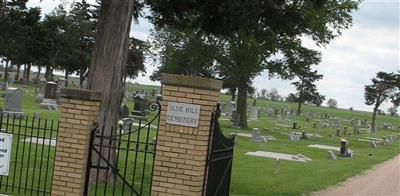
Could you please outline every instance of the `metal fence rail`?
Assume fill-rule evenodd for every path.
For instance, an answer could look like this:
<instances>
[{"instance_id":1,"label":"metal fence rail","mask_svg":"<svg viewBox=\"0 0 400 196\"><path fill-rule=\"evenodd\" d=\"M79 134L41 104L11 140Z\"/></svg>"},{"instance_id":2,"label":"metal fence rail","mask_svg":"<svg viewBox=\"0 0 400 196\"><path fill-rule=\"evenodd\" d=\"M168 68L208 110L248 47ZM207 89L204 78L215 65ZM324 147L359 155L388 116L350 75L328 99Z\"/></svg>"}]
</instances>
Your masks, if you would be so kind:
<instances>
[{"instance_id":1,"label":"metal fence rail","mask_svg":"<svg viewBox=\"0 0 400 196\"><path fill-rule=\"evenodd\" d=\"M149 103L149 109L154 115L151 120L147 121L140 118L134 118L127 128L120 127L107 130L104 127L100 128L95 126L91 133L87 166L86 181L84 195L148 195L151 187L151 180L155 150L156 141L155 140L159 125L160 105L159 101Z\"/></svg>"},{"instance_id":2,"label":"metal fence rail","mask_svg":"<svg viewBox=\"0 0 400 196\"><path fill-rule=\"evenodd\" d=\"M8 176L0 176L0 193L5 193L21 195L50 195L53 169L55 148L58 131L58 121L38 118L20 117L13 115L4 114L2 113L0 117L0 133L13 134L9 173Z\"/></svg>"}]
</instances>

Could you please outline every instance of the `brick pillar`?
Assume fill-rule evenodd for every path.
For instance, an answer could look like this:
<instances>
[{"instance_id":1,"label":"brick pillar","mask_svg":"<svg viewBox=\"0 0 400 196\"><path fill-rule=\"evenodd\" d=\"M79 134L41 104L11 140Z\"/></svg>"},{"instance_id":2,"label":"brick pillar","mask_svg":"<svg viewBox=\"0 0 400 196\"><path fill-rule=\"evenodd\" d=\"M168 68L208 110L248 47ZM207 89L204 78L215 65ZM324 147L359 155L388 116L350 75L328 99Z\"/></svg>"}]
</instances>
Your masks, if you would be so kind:
<instances>
[{"instance_id":1,"label":"brick pillar","mask_svg":"<svg viewBox=\"0 0 400 196\"><path fill-rule=\"evenodd\" d=\"M83 193L86 165L88 150L88 145L90 133L90 128L97 117L99 112L101 97L101 93L86 90L76 89L62 89L61 96L61 113L59 121L59 126L55 159L51 195L82 195Z\"/></svg>"},{"instance_id":2,"label":"brick pillar","mask_svg":"<svg viewBox=\"0 0 400 196\"><path fill-rule=\"evenodd\" d=\"M218 80L196 77L181 76L169 74L162 74L162 81L163 86L162 93L163 98L160 119L160 126L158 131L157 142L151 190L151 195L201 195L203 191L205 175L205 170L211 116L219 99L219 92L222 86L222 82ZM182 113L174 115L169 106L177 108L181 105L200 109L198 122L195 115ZM180 121L187 124L185 125L175 124Z\"/></svg>"}]
</instances>

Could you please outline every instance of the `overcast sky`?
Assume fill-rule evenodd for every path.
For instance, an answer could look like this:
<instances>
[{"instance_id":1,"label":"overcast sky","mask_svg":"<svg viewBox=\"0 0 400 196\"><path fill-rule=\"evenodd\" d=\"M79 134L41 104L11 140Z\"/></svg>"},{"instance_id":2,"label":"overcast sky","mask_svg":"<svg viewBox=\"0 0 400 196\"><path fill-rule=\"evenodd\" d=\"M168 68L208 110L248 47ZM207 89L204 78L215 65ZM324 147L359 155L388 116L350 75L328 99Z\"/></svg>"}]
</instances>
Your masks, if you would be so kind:
<instances>
[{"instance_id":1,"label":"overcast sky","mask_svg":"<svg viewBox=\"0 0 400 196\"><path fill-rule=\"evenodd\" d=\"M400 69L400 41L399 37L400 7L400 0L365 0L360 5L359 10L353 14L353 26L343 32L342 36L334 40L325 48L318 48L322 53L322 61L316 68L320 73L324 75L324 79L317 83L318 89L327 99L332 98L337 99L339 107L345 108L352 107L357 110L372 110L372 107L364 104L364 99L363 94L365 85L370 83L370 79L379 71L393 72ZM263 73L255 79L254 84L257 89L266 89L277 88L280 94L285 96L290 93L294 92L294 88L290 85L290 81L283 81L279 79L269 79L267 73ZM140 19L138 24L132 26L131 34L135 37L144 40L148 38L152 25L144 19ZM27 6L41 6L44 13L48 13L61 2L67 3L73 0L41 0L30 0ZM155 68L149 65L147 68L147 74L136 79L135 82L146 84L159 84L151 81L148 77ZM305 40L305 45L314 48L316 47ZM390 107L390 103L386 103L382 109ZM95 0L88 0L89 3Z\"/></svg>"}]
</instances>

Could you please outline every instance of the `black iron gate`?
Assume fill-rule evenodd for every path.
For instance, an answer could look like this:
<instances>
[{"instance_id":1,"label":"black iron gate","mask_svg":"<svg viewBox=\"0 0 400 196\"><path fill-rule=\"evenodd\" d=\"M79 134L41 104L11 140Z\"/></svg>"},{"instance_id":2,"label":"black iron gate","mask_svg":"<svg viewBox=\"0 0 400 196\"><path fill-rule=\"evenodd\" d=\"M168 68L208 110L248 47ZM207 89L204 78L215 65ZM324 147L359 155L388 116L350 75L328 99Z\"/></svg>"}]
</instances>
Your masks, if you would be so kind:
<instances>
[{"instance_id":1,"label":"black iron gate","mask_svg":"<svg viewBox=\"0 0 400 196\"><path fill-rule=\"evenodd\" d=\"M0 174L0 194L25 195L50 195L51 191L56 141L58 130L58 121L49 119L44 119L37 117L30 118L26 116L24 117L13 114L8 114L2 112L0 116L0 130L1 136L0 138L3 148L0 149L3 162L6 154L10 155L8 173L4 165L0 165L3 173ZM10 140L11 150L3 146Z\"/></svg>"},{"instance_id":2,"label":"black iron gate","mask_svg":"<svg viewBox=\"0 0 400 196\"><path fill-rule=\"evenodd\" d=\"M220 106L221 105L217 104L217 108L215 112L213 112L210 126L209 153L206 168L208 168L207 175L207 182L205 190L205 195L210 196L222 196L229 195L230 182L231 178L232 163L233 159L234 143L234 137L228 138L224 136L220 128L218 120L220 116Z\"/></svg>"},{"instance_id":3,"label":"black iron gate","mask_svg":"<svg viewBox=\"0 0 400 196\"><path fill-rule=\"evenodd\" d=\"M156 140L156 135L158 131L160 111L160 98L157 101L151 102L148 107L149 115L153 115L152 119L148 121L142 117L138 116L131 121L128 127L124 126L120 126L117 130L111 130L111 135L106 136L104 128L94 127L91 133L85 186L84 195L148 195L150 190Z\"/></svg>"}]
</instances>

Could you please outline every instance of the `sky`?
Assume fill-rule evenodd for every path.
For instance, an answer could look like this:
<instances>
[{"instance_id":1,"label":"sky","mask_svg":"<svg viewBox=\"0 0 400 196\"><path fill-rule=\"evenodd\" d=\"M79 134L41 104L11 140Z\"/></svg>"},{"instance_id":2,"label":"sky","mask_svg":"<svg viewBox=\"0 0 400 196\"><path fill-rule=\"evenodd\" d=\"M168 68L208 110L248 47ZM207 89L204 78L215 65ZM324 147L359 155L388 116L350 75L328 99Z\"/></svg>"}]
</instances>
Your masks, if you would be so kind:
<instances>
[{"instance_id":1,"label":"sky","mask_svg":"<svg viewBox=\"0 0 400 196\"><path fill-rule=\"evenodd\" d=\"M352 107L356 110L372 111L372 106L364 105L364 86L370 83L370 79L374 77L378 71L392 72L400 70L400 0L364 0L360 5L358 10L353 13L353 26L343 31L341 36L332 41L329 45L323 48L319 48L306 39L303 40L304 45L311 48L319 50L322 54L322 62L314 68L324 75L323 79L317 82L318 91L328 99L332 98L338 100L338 106L342 108L347 108ZM258 90L276 88L281 95L286 96L290 93L295 92L294 86L290 85L291 81L286 81L275 78L269 78L267 72L264 72L254 79L254 85ZM140 18L137 24L132 24L131 35L138 39L147 40L153 26L146 19ZM36 0L29 0L27 6L40 6L45 14L51 12L52 9L62 2L67 5L73 0ZM160 84L150 80L148 76L152 73L155 68L150 65L146 65L147 74L141 75L133 81L143 84ZM385 103L381 109L385 110L392 105ZM88 0L89 3L95 0Z\"/></svg>"}]
</instances>

